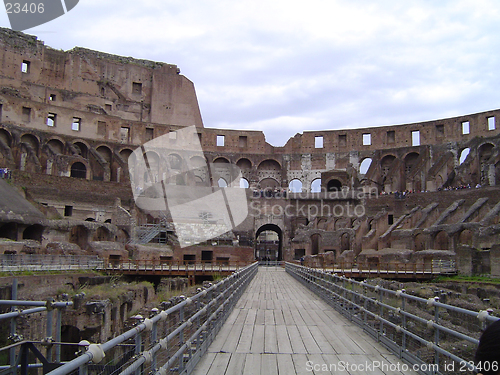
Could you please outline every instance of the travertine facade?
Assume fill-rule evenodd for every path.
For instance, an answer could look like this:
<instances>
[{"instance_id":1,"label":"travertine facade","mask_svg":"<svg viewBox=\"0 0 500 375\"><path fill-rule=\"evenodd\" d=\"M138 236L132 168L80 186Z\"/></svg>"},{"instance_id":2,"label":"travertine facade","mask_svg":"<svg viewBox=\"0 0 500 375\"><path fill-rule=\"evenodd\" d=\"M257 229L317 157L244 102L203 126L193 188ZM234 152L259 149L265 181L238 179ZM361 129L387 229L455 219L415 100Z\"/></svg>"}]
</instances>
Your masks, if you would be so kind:
<instances>
[{"instance_id":1,"label":"travertine facade","mask_svg":"<svg viewBox=\"0 0 500 375\"><path fill-rule=\"evenodd\" d=\"M290 260L326 252L330 261L382 262L386 260L406 262L455 257L456 252L479 253L469 258L487 258L486 252L497 244L500 172L499 110L413 124L346 130L309 131L292 137L283 148L266 143L263 132L204 128L193 84L173 65L110 55L80 48L65 52L51 49L33 37L3 29L0 33L1 54L0 73L0 166L14 170L14 182L24 188L27 198L37 203L47 219L39 236L27 236L46 244L54 241L73 242L85 250L92 248L92 242L118 241L124 243L134 236L135 227L157 220L134 206L130 189L127 160L132 151L149 140L186 126L196 125L207 162L238 164L247 183L251 215L234 232L184 251L176 247L174 234L167 231L163 238L173 249L163 259L186 260L251 260L255 256ZM22 240L25 224L3 218L0 224L0 237ZM278 249L262 255L263 244L255 245L257 236L266 230L276 231L279 239ZM173 163L174 158L157 155L157 165Z\"/></svg>"}]
</instances>

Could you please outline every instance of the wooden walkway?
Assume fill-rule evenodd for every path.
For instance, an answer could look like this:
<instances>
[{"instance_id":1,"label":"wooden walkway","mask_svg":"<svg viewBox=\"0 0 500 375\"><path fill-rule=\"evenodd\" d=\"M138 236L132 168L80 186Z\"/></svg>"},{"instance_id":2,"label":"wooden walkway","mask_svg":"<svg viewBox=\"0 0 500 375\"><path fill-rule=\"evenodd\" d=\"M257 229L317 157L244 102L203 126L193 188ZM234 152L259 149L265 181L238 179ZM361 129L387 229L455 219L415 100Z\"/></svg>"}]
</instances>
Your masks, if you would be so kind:
<instances>
[{"instance_id":1,"label":"wooden walkway","mask_svg":"<svg viewBox=\"0 0 500 375\"><path fill-rule=\"evenodd\" d=\"M260 267L258 272L245 292L205 355L198 364L193 373L199 375L211 374L215 375L254 374L368 374L415 374L412 370L405 372L396 370L404 364L360 329L352 324L319 298L286 273L284 269L272 267ZM372 365L380 362L379 368L367 368L361 367Z\"/></svg>"}]
</instances>

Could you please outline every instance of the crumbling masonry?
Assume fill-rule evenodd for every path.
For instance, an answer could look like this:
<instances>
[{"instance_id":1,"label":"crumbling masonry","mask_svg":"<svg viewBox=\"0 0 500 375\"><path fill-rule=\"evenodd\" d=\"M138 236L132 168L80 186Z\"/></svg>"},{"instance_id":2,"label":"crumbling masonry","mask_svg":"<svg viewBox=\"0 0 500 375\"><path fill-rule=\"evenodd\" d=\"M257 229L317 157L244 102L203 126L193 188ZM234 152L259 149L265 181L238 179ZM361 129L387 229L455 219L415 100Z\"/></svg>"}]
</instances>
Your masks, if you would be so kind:
<instances>
[{"instance_id":1,"label":"crumbling masonry","mask_svg":"<svg viewBox=\"0 0 500 375\"><path fill-rule=\"evenodd\" d=\"M59 51L46 46L35 37L5 29L0 29L0 168L12 169L10 184L0 179L0 237L13 240L0 244L0 253L99 254L111 262L130 257L163 261L208 261L219 262L250 261L256 258L295 260L303 258L310 263L356 262L362 264L433 262L438 259L456 260L462 273L485 273L500 276L499 256L500 166L499 110L413 124L348 130L310 131L292 137L283 148L266 143L263 132L204 128L193 84L174 65L111 55L81 48ZM160 218L138 209L133 202L127 163L132 151L151 139L193 124L209 163L233 163L241 168L244 181L234 183L247 186L250 216L231 232L213 240L184 249L179 247L171 227ZM150 240L159 244L150 247L137 244L137 236L147 225L159 227ZM176 155L157 155L152 164L174 166ZM15 204L13 185L33 205ZM264 231L275 231L275 240L256 240Z\"/></svg>"}]
</instances>

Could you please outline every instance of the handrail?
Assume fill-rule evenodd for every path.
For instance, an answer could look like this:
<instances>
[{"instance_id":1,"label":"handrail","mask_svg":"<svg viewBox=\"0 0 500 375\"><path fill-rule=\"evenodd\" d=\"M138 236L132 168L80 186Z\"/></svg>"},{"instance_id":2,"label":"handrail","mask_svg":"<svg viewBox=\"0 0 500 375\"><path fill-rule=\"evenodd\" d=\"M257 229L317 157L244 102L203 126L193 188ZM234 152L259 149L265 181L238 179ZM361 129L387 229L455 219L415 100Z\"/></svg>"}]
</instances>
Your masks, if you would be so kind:
<instances>
[{"instance_id":1,"label":"handrail","mask_svg":"<svg viewBox=\"0 0 500 375\"><path fill-rule=\"evenodd\" d=\"M248 266L249 262L198 261L194 263L191 261L183 261L177 262L169 260L134 260L130 259L122 260L118 260L110 259L105 268L112 270L133 271L147 271L190 271L231 272L240 270Z\"/></svg>"},{"instance_id":2,"label":"handrail","mask_svg":"<svg viewBox=\"0 0 500 375\"><path fill-rule=\"evenodd\" d=\"M80 256L73 255L45 254L0 254L0 272L29 271L77 270L80 269L97 269L102 268L104 263L101 257L95 256L88 256L84 255Z\"/></svg>"},{"instance_id":3,"label":"handrail","mask_svg":"<svg viewBox=\"0 0 500 375\"><path fill-rule=\"evenodd\" d=\"M431 262L426 262L422 261L409 263L397 262L379 262L375 263L367 262L362 263L354 262L336 262L328 265L326 261L321 264L313 264L316 262L307 261L303 262L306 267L332 272L339 274L347 274L356 275L360 277L366 277L393 274L397 275L414 274L433 276L434 275L453 274L457 272L456 263L451 260L434 260Z\"/></svg>"},{"instance_id":4,"label":"handrail","mask_svg":"<svg viewBox=\"0 0 500 375\"><path fill-rule=\"evenodd\" d=\"M286 271L322 298L350 320L357 324L401 358L417 366L426 365L435 372L446 373L451 367L450 360L458 364L453 369L474 370L471 357L462 358L460 353L451 353L458 342L462 341L474 346L478 344L478 337L486 325L500 319L490 315L491 310L473 311L440 302L437 296L427 299L405 293L404 289L394 290L388 289L362 281L358 281L321 270L301 266L287 262L285 265ZM434 358L432 362L426 361L430 357ZM463 328L467 323L469 328ZM474 352L469 349L469 354Z\"/></svg>"},{"instance_id":5,"label":"handrail","mask_svg":"<svg viewBox=\"0 0 500 375\"><path fill-rule=\"evenodd\" d=\"M166 374L175 361L179 359L178 368L180 373L184 368L193 368L210 343L213 339L242 293L257 271L257 262L238 270L228 277L200 292L167 309L157 313L150 318L142 319L136 326L122 334L106 342L99 344L79 343L86 345L87 350L78 357L49 373L49 375L63 375L68 374L80 367L85 367L89 361L96 363L101 362L107 352L128 340L135 338L136 352L135 360L121 368L121 374L132 374L142 366L142 373ZM160 339L156 338L159 332L157 326L160 322L164 322L171 317L176 317L175 321L179 324L168 334ZM175 344L178 350L160 363L157 355L161 350L172 349ZM141 332L151 332L151 338L148 346L144 348L141 336ZM185 340L183 335L191 333L189 339ZM187 354L189 361L183 360ZM145 363L150 371L146 371ZM192 333L193 328L197 329Z\"/></svg>"}]
</instances>

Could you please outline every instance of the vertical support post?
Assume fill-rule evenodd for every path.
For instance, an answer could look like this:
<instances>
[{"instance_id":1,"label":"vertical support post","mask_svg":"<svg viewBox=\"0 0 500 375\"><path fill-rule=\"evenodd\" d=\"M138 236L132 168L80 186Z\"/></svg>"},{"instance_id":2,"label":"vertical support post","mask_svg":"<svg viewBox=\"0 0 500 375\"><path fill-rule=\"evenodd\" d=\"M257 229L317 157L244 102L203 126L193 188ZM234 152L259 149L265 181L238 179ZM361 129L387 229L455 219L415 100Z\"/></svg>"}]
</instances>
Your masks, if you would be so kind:
<instances>
[{"instance_id":1,"label":"vertical support post","mask_svg":"<svg viewBox=\"0 0 500 375\"><path fill-rule=\"evenodd\" d=\"M383 308L382 304L383 300L383 295L382 288L379 288L378 292L379 310L379 315L382 319L383 315ZM380 319L379 339L380 342L380 337L383 336L383 321L381 320Z\"/></svg>"},{"instance_id":2,"label":"vertical support post","mask_svg":"<svg viewBox=\"0 0 500 375\"><path fill-rule=\"evenodd\" d=\"M363 318L365 327L366 326L367 326L367 315L368 302L367 293L367 289L366 285L363 284L363 298L364 302L363 303L364 311Z\"/></svg>"},{"instance_id":3,"label":"vertical support post","mask_svg":"<svg viewBox=\"0 0 500 375\"><path fill-rule=\"evenodd\" d=\"M402 351L405 351L406 349L406 335L407 321L406 316L407 315L403 314L402 319L402 327L404 330L402 334ZM406 299L403 294L401 297L402 298L401 307L401 311L405 312L406 304Z\"/></svg>"},{"instance_id":4,"label":"vertical support post","mask_svg":"<svg viewBox=\"0 0 500 375\"><path fill-rule=\"evenodd\" d=\"M48 344L46 352L46 358L50 363L52 360L52 346L50 342L53 338L52 339L53 331L53 309L49 309L47 310L46 329L46 337Z\"/></svg>"},{"instance_id":5,"label":"vertical support post","mask_svg":"<svg viewBox=\"0 0 500 375\"><path fill-rule=\"evenodd\" d=\"M135 336L135 350L134 352L136 356L140 354L141 353L142 341L142 337L141 333L140 333ZM140 375L141 373L142 365L141 367L135 370L135 375Z\"/></svg>"},{"instance_id":6,"label":"vertical support post","mask_svg":"<svg viewBox=\"0 0 500 375\"><path fill-rule=\"evenodd\" d=\"M89 365L85 364L79 367L79 375L88 375L88 366Z\"/></svg>"},{"instance_id":7,"label":"vertical support post","mask_svg":"<svg viewBox=\"0 0 500 375\"><path fill-rule=\"evenodd\" d=\"M12 347L9 351L9 363L11 367L12 371L12 374L14 375L18 372L14 366L16 363L16 349ZM13 300L17 300L18 282L17 278L14 278L13 280L11 292L11 299ZM17 325L16 318L11 318L11 327L10 332L12 338L16 335ZM14 311L16 310L16 306L12 306L10 311Z\"/></svg>"},{"instance_id":8,"label":"vertical support post","mask_svg":"<svg viewBox=\"0 0 500 375\"><path fill-rule=\"evenodd\" d=\"M182 353L179 357L179 373L181 373L184 368L184 353ZM184 329L182 329L179 334L179 346L183 346L184 342ZM179 321L182 323L184 320L184 306L182 306L179 310Z\"/></svg>"},{"instance_id":9,"label":"vertical support post","mask_svg":"<svg viewBox=\"0 0 500 375\"><path fill-rule=\"evenodd\" d=\"M434 342L436 346L439 346L440 332L438 328L435 328L435 335ZM435 315L434 313L435 323L438 324L439 324L439 307L437 306L435 306ZM439 354L436 350L435 352L435 365L436 363L439 367L440 360L439 362Z\"/></svg>"},{"instance_id":10,"label":"vertical support post","mask_svg":"<svg viewBox=\"0 0 500 375\"><path fill-rule=\"evenodd\" d=\"M151 342L155 344L157 340L157 326L158 322L154 322L152 327L151 338ZM155 352L152 357L151 369L156 369L156 366L157 352Z\"/></svg>"},{"instance_id":11,"label":"vertical support post","mask_svg":"<svg viewBox=\"0 0 500 375\"><path fill-rule=\"evenodd\" d=\"M61 341L61 335L62 315L62 309L58 307L57 311L56 324L56 336L55 341L56 339L55 352L55 361L58 363L62 362L61 361L61 345L59 344Z\"/></svg>"}]
</instances>

